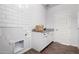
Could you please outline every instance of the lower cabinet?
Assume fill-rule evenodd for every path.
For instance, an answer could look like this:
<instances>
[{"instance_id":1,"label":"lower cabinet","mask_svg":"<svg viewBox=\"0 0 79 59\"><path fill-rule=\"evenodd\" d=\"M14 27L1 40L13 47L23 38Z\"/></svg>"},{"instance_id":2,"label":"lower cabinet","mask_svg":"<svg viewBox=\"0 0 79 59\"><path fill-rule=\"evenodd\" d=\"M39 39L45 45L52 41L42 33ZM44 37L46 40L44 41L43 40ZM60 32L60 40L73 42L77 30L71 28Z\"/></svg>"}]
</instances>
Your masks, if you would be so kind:
<instances>
[{"instance_id":1,"label":"lower cabinet","mask_svg":"<svg viewBox=\"0 0 79 59\"><path fill-rule=\"evenodd\" d=\"M0 28L0 54L10 54L23 53L31 48L31 32L27 31L22 28Z\"/></svg>"},{"instance_id":2,"label":"lower cabinet","mask_svg":"<svg viewBox=\"0 0 79 59\"><path fill-rule=\"evenodd\" d=\"M32 47L38 51L40 52L42 50L50 43L52 42L52 38L49 31L49 33L43 33L37 32L33 32L32 35Z\"/></svg>"},{"instance_id":3,"label":"lower cabinet","mask_svg":"<svg viewBox=\"0 0 79 59\"><path fill-rule=\"evenodd\" d=\"M0 38L0 54L11 54L12 52L12 46L10 46L9 42L3 38Z\"/></svg>"}]
</instances>

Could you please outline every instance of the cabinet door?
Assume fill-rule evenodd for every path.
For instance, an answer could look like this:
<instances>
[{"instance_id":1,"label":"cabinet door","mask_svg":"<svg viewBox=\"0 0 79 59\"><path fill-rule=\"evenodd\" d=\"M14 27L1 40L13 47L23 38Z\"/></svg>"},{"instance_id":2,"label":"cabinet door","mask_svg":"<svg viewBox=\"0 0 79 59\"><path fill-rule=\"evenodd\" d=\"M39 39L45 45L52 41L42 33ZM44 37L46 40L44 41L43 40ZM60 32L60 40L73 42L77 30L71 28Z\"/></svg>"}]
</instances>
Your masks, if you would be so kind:
<instances>
[{"instance_id":1,"label":"cabinet door","mask_svg":"<svg viewBox=\"0 0 79 59\"><path fill-rule=\"evenodd\" d=\"M32 42L32 47L38 51L40 51L46 47L49 43L47 39L47 34L45 33L33 33L32 36L33 34L32 39L33 37Z\"/></svg>"},{"instance_id":2,"label":"cabinet door","mask_svg":"<svg viewBox=\"0 0 79 59\"><path fill-rule=\"evenodd\" d=\"M9 42L6 38L5 31L3 28L0 28L0 54L7 54L12 53L12 48Z\"/></svg>"},{"instance_id":3,"label":"cabinet door","mask_svg":"<svg viewBox=\"0 0 79 59\"><path fill-rule=\"evenodd\" d=\"M0 54L8 54L12 53L12 48L10 44L9 46L9 42L3 38L0 38Z\"/></svg>"},{"instance_id":4,"label":"cabinet door","mask_svg":"<svg viewBox=\"0 0 79 59\"><path fill-rule=\"evenodd\" d=\"M52 42L53 40L54 42L53 32L49 32L47 36L47 38L48 44Z\"/></svg>"},{"instance_id":5,"label":"cabinet door","mask_svg":"<svg viewBox=\"0 0 79 59\"><path fill-rule=\"evenodd\" d=\"M43 44L41 43L43 43L42 38L43 37L41 33L34 33L36 32L32 33L32 47L38 51L40 51Z\"/></svg>"},{"instance_id":6,"label":"cabinet door","mask_svg":"<svg viewBox=\"0 0 79 59\"><path fill-rule=\"evenodd\" d=\"M26 50L30 49L31 47L31 32L29 35L27 32L27 35L25 35L24 47Z\"/></svg>"}]
</instances>

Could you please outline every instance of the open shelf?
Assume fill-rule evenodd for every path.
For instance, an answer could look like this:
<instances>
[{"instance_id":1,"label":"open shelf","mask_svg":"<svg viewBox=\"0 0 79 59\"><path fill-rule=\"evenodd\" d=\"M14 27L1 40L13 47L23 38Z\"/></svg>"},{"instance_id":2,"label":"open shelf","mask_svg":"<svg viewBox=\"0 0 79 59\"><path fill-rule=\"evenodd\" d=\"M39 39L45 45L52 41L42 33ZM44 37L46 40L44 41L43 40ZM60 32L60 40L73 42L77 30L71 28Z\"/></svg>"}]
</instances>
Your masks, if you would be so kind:
<instances>
[{"instance_id":1,"label":"open shelf","mask_svg":"<svg viewBox=\"0 0 79 59\"><path fill-rule=\"evenodd\" d=\"M15 42L14 45L14 53L16 53L20 51L24 48L24 40L20 40L22 41Z\"/></svg>"}]
</instances>

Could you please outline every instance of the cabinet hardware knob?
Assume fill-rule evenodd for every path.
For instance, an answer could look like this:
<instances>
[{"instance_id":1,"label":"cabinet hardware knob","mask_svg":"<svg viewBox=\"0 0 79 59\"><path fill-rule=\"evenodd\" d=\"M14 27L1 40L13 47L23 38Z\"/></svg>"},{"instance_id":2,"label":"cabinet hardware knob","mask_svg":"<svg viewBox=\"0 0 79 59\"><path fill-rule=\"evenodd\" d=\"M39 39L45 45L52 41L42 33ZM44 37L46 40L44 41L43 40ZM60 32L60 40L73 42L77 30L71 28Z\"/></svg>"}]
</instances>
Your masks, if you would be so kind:
<instances>
[{"instance_id":1,"label":"cabinet hardware knob","mask_svg":"<svg viewBox=\"0 0 79 59\"><path fill-rule=\"evenodd\" d=\"M27 34L24 35L27 36Z\"/></svg>"}]
</instances>

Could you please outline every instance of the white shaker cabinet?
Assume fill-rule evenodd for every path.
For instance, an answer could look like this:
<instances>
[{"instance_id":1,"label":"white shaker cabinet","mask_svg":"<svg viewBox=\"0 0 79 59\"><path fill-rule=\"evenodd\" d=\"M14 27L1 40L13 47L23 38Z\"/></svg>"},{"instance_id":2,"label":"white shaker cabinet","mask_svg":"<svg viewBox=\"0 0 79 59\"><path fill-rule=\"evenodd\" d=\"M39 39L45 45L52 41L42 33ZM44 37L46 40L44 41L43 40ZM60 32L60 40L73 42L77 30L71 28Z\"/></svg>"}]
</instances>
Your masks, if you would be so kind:
<instances>
[{"instance_id":1,"label":"white shaker cabinet","mask_svg":"<svg viewBox=\"0 0 79 59\"><path fill-rule=\"evenodd\" d=\"M52 42L53 40L54 42L53 33L54 32L48 32L47 38L46 38L48 43Z\"/></svg>"},{"instance_id":2,"label":"white shaker cabinet","mask_svg":"<svg viewBox=\"0 0 79 59\"><path fill-rule=\"evenodd\" d=\"M46 33L34 32L32 34L32 47L38 51L40 52L42 50L50 43L53 41L52 38L53 37L49 34L51 33L48 33L44 32Z\"/></svg>"},{"instance_id":3,"label":"white shaker cabinet","mask_svg":"<svg viewBox=\"0 0 79 59\"><path fill-rule=\"evenodd\" d=\"M31 32L27 32L25 29L21 28L9 28L5 27L7 28L0 28L0 52L1 54L10 53L10 54L12 53L16 54L14 53L23 53L29 49L31 48Z\"/></svg>"},{"instance_id":4,"label":"white shaker cabinet","mask_svg":"<svg viewBox=\"0 0 79 59\"><path fill-rule=\"evenodd\" d=\"M24 46L25 52L30 49L31 49L31 32L27 32L25 35L25 36Z\"/></svg>"}]
</instances>

